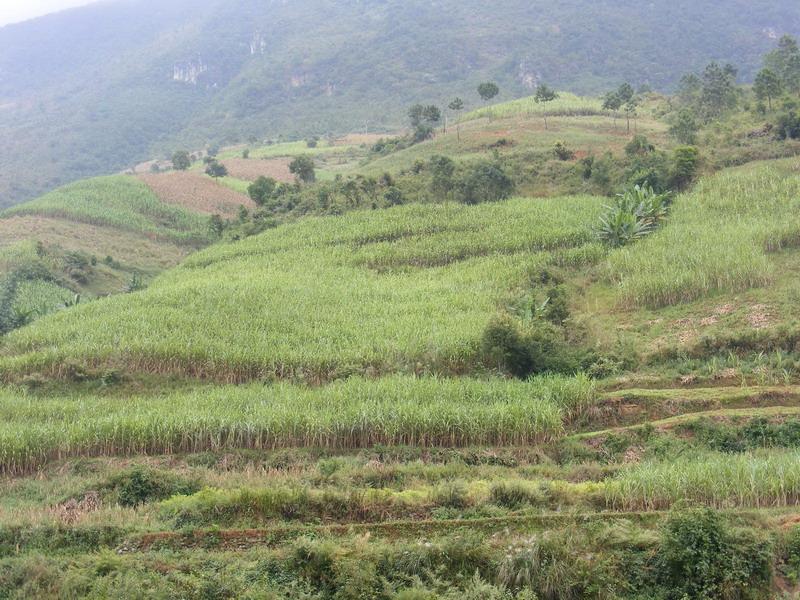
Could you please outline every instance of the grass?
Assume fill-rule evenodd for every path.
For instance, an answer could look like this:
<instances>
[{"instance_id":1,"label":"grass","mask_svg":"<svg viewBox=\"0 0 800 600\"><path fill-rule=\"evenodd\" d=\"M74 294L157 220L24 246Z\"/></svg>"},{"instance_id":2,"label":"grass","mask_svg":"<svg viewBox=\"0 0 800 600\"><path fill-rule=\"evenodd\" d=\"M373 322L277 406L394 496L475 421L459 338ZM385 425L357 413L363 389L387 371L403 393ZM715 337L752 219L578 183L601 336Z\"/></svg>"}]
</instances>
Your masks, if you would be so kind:
<instances>
[{"instance_id":1,"label":"grass","mask_svg":"<svg viewBox=\"0 0 800 600\"><path fill-rule=\"evenodd\" d=\"M768 284L775 274L768 253L795 246L800 242L800 226L789 217L800 209L800 173L797 158L783 161L760 163L724 172L703 180L694 191L678 198L666 227L639 243L612 253L609 258L608 275L619 287L620 302L629 307L658 307L687 302L718 292L733 292Z\"/></svg>"},{"instance_id":2,"label":"grass","mask_svg":"<svg viewBox=\"0 0 800 600\"><path fill-rule=\"evenodd\" d=\"M606 497L610 505L627 510L657 510L667 508L683 500L720 508L735 506L764 507L794 505L800 502L800 452L796 451L756 454L710 454L698 459L678 459L662 463L644 463L627 469L606 487Z\"/></svg>"},{"instance_id":3,"label":"grass","mask_svg":"<svg viewBox=\"0 0 800 600\"><path fill-rule=\"evenodd\" d=\"M34 215L60 218L132 231L153 237L181 243L200 243L208 241L207 223L205 219L182 208L162 203L145 184L132 177L117 175L80 181L63 187L32 201L9 209L0 214L0 219L23 215Z\"/></svg>"},{"instance_id":4,"label":"grass","mask_svg":"<svg viewBox=\"0 0 800 600\"><path fill-rule=\"evenodd\" d=\"M476 109L464 115L461 120L466 121L482 118L505 118L509 117L542 115L553 116L590 116L606 114L602 109L602 103L599 99L582 97L568 92L560 92L558 99L545 104L536 102L532 96Z\"/></svg>"},{"instance_id":5,"label":"grass","mask_svg":"<svg viewBox=\"0 0 800 600\"><path fill-rule=\"evenodd\" d=\"M325 381L355 373L419 372L464 373L476 366L476 350L484 328L504 303L530 285L529 276L564 250L592 244L591 226L600 210L601 199L577 197L530 201L523 199L472 207L449 205L406 206L388 210L355 212L339 217L307 219L237 243L216 246L191 256L182 266L158 278L144 292L107 299L48 318L10 336L3 349L2 370L8 373L40 370L63 375L64 364L73 361L145 372L173 372L230 382L270 377Z\"/></svg>"},{"instance_id":6,"label":"grass","mask_svg":"<svg viewBox=\"0 0 800 600\"><path fill-rule=\"evenodd\" d=\"M543 378L522 382L495 380L421 378L398 376L373 381L353 378L318 389L287 385L208 388L159 396L130 397L121 402L119 398L90 396L40 398L6 390L0 396L0 470L12 474L30 472L53 460L69 457L164 454L229 450L239 448L270 449L288 447L361 448L378 444L420 446L523 445L560 437L566 412L574 406L590 405L594 394L593 384L584 378Z\"/></svg>"}]
</instances>

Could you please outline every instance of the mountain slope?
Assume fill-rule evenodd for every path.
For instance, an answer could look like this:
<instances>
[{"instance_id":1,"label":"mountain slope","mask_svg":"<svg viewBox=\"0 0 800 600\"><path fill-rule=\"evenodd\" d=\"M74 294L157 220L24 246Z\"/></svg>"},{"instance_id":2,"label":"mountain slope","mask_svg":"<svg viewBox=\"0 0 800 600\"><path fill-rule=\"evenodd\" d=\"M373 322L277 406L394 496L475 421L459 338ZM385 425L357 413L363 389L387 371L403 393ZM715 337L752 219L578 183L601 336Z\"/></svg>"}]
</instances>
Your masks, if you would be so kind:
<instances>
[{"instance_id":1,"label":"mountain slope","mask_svg":"<svg viewBox=\"0 0 800 600\"><path fill-rule=\"evenodd\" d=\"M115 0L0 29L0 203L8 205L77 178L123 168L179 145L194 147L280 134L295 136L391 127L402 124L405 105L423 99L439 102L460 93L473 109L478 103L473 89L481 79L497 79L506 97L521 95L539 80L582 92L595 92L623 79L663 87L673 85L682 73L714 59L734 60L748 79L775 35L800 32L800 8L794 3L738 0L643 4L630 1L610 3L580 1L557 4L511 0L498 6L480 2L372 0L354 3L313 0L307 2L201 1ZM667 40L682 39L679 49Z\"/></svg>"}]
</instances>

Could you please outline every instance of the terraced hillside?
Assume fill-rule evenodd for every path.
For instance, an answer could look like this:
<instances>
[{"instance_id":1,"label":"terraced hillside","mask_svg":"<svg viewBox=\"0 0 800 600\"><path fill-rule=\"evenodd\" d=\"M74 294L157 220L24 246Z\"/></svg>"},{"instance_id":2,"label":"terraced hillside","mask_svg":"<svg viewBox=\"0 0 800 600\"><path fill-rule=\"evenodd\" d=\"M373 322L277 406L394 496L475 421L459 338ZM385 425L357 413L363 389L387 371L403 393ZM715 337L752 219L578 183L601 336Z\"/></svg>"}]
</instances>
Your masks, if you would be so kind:
<instances>
[{"instance_id":1,"label":"terraced hillside","mask_svg":"<svg viewBox=\"0 0 800 600\"><path fill-rule=\"evenodd\" d=\"M230 207L250 203L250 199L225 188L202 176L193 176L190 181L180 180L177 198L174 186L145 184L162 184L170 175L154 176L145 182L124 174L81 181L61 188L38 199L0 213L0 286L3 290L0 311L3 315L1 331L18 326L65 306L137 287L160 272L175 265L191 252L214 241L208 225L208 215L196 206L211 205L224 215L235 211ZM31 287L49 292L30 295L26 290Z\"/></svg>"},{"instance_id":2,"label":"terraced hillside","mask_svg":"<svg viewBox=\"0 0 800 600\"><path fill-rule=\"evenodd\" d=\"M596 232L606 199L590 196L514 199L477 205L417 204L305 219L197 252L140 291L61 311L4 337L1 353L0 432L0 587L29 596L347 598L770 598L796 594L800 548L796 506L800 498L800 408L796 276L800 263L796 210L800 165L796 158L755 163L709 176L673 201L665 224L649 236L618 250L599 243Z\"/></svg>"}]
</instances>

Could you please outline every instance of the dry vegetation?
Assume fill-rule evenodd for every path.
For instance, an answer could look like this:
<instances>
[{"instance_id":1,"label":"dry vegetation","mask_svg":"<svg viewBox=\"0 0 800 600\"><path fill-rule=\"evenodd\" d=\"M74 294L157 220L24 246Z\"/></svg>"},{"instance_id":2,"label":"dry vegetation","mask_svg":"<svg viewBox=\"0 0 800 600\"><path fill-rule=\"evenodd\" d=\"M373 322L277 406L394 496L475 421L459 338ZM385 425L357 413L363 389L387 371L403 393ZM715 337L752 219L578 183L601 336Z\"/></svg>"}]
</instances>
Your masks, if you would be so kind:
<instances>
[{"instance_id":1,"label":"dry vegetation","mask_svg":"<svg viewBox=\"0 0 800 600\"><path fill-rule=\"evenodd\" d=\"M162 240L152 240L147 237L118 229L48 217L31 215L0 218L0 247L19 241L32 240L41 241L48 246L57 246L70 251L82 251L95 256L100 259L110 256L131 266L150 269L155 268L164 269L174 266L188 254L189 248Z\"/></svg>"}]
</instances>

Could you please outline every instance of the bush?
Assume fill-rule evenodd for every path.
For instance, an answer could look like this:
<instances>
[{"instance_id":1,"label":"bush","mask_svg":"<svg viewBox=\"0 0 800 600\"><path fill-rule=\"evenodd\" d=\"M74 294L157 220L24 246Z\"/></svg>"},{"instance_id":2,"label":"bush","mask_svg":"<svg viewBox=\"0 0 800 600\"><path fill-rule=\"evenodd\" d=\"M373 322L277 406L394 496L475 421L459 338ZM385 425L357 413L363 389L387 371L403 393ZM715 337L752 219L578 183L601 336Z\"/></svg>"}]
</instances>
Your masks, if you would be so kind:
<instances>
[{"instance_id":1,"label":"bush","mask_svg":"<svg viewBox=\"0 0 800 600\"><path fill-rule=\"evenodd\" d=\"M709 508L697 508L672 512L664 527L658 556L662 567L660 572L671 596L677 598L686 597L700 600L718 598L762 598L771 581L772 550L769 542L755 537L746 531L735 535L727 529L719 513Z\"/></svg>"},{"instance_id":2,"label":"bush","mask_svg":"<svg viewBox=\"0 0 800 600\"><path fill-rule=\"evenodd\" d=\"M673 153L673 167L671 177L671 182L674 189L682 189L694 180L699 166L699 152L697 148L692 146L683 146L675 149Z\"/></svg>"},{"instance_id":3,"label":"bush","mask_svg":"<svg viewBox=\"0 0 800 600\"><path fill-rule=\"evenodd\" d=\"M405 203L405 198L401 190L394 186L390 186L384 194L384 199L386 203L390 206L397 206L401 205Z\"/></svg>"},{"instance_id":4,"label":"bush","mask_svg":"<svg viewBox=\"0 0 800 600\"><path fill-rule=\"evenodd\" d=\"M561 161L567 161L575 159L575 152L568 148L563 141L559 141L554 145L553 150L554 155Z\"/></svg>"},{"instance_id":5,"label":"bush","mask_svg":"<svg viewBox=\"0 0 800 600\"><path fill-rule=\"evenodd\" d=\"M562 325L569 317L569 311L566 288L562 285L557 285L549 290L547 294L547 303L544 309L544 317L553 324Z\"/></svg>"},{"instance_id":6,"label":"bush","mask_svg":"<svg viewBox=\"0 0 800 600\"><path fill-rule=\"evenodd\" d=\"M519 378L525 378L531 375L549 372L558 373L574 372L577 368L576 358L563 341L563 334L558 327L549 322L537 318L531 321L524 331L509 317L497 317L487 326L482 337L480 349L484 364Z\"/></svg>"},{"instance_id":7,"label":"bush","mask_svg":"<svg viewBox=\"0 0 800 600\"><path fill-rule=\"evenodd\" d=\"M794 111L794 110L790 110L779 117L775 126L779 140L793 139L800 139L800 113Z\"/></svg>"},{"instance_id":8,"label":"bush","mask_svg":"<svg viewBox=\"0 0 800 600\"><path fill-rule=\"evenodd\" d=\"M214 178L226 177L228 173L227 169L224 164L221 163L216 160L211 160L208 164L205 171L206 174Z\"/></svg>"},{"instance_id":9,"label":"bush","mask_svg":"<svg viewBox=\"0 0 800 600\"><path fill-rule=\"evenodd\" d=\"M533 371L533 367L529 349L524 338L515 322L506 317L500 317L490 322L483 334L481 342L481 354L488 365L521 378L528 376Z\"/></svg>"},{"instance_id":10,"label":"bush","mask_svg":"<svg viewBox=\"0 0 800 600\"><path fill-rule=\"evenodd\" d=\"M126 471L116 474L107 481L104 488L112 493L119 505L127 507L135 507L148 502L162 500L175 495L187 495L195 493L200 487L198 482L185 479L168 472L160 471L141 466L137 466Z\"/></svg>"},{"instance_id":11,"label":"bush","mask_svg":"<svg viewBox=\"0 0 800 600\"><path fill-rule=\"evenodd\" d=\"M514 190L514 183L499 166L491 163L482 163L472 168L467 174L460 186L461 199L464 204L471 204L503 200L509 198Z\"/></svg>"},{"instance_id":12,"label":"bush","mask_svg":"<svg viewBox=\"0 0 800 600\"><path fill-rule=\"evenodd\" d=\"M264 206L272 196L277 186L277 182L275 179L262 176L259 176L248 188L248 194L255 204L259 206Z\"/></svg>"}]
</instances>

